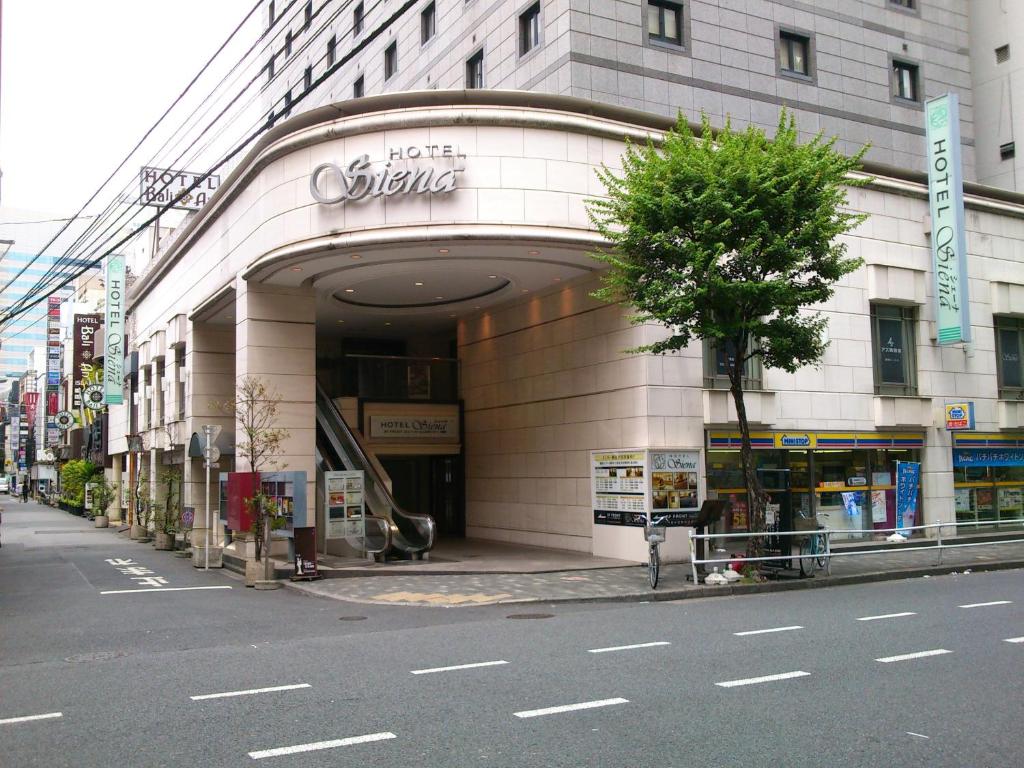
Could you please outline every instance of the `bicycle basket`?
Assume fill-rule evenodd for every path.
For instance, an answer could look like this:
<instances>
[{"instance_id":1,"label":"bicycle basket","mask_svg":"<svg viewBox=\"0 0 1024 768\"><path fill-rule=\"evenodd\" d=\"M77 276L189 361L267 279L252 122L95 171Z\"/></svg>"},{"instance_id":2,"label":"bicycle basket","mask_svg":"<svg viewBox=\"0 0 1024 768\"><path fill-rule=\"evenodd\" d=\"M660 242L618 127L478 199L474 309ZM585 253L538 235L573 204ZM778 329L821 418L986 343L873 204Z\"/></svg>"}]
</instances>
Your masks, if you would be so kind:
<instances>
[{"instance_id":1,"label":"bicycle basket","mask_svg":"<svg viewBox=\"0 0 1024 768\"><path fill-rule=\"evenodd\" d=\"M666 528L662 526L644 526L645 539L651 543L657 542L660 543L666 541Z\"/></svg>"}]
</instances>

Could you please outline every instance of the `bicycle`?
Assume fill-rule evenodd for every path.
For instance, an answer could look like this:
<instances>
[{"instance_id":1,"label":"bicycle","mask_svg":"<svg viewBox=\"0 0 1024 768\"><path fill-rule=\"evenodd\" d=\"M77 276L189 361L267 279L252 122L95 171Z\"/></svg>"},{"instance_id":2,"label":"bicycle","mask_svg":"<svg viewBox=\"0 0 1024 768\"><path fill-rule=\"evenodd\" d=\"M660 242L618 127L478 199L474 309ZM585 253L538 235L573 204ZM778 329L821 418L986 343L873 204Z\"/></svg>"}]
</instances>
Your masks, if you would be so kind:
<instances>
[{"instance_id":1,"label":"bicycle","mask_svg":"<svg viewBox=\"0 0 1024 768\"><path fill-rule=\"evenodd\" d=\"M660 554L659 550L660 544L666 540L666 528L662 525L668 516L663 516L656 519L652 519L651 524L644 526L644 536L648 544L649 554L648 572L651 588L656 589L658 583L660 566Z\"/></svg>"},{"instance_id":2,"label":"bicycle","mask_svg":"<svg viewBox=\"0 0 1024 768\"><path fill-rule=\"evenodd\" d=\"M824 534L819 532L824 530L824 526L817 526L817 532L808 533L801 544L800 553L800 568L802 576L812 575L813 571L823 569L826 563L827 546Z\"/></svg>"}]
</instances>

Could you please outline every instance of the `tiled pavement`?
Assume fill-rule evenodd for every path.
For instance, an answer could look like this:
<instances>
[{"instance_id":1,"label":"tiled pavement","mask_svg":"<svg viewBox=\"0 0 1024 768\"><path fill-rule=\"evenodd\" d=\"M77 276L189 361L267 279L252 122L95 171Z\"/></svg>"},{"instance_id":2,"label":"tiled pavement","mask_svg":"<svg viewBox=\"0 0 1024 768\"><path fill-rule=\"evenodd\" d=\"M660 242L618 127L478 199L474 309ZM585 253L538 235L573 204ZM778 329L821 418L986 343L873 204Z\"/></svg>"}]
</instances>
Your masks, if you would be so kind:
<instances>
[{"instance_id":1,"label":"tiled pavement","mask_svg":"<svg viewBox=\"0 0 1024 768\"><path fill-rule=\"evenodd\" d=\"M936 565L936 549L920 551L888 550L874 554L855 556L837 556L832 560L830 576L819 570L813 578L801 579L798 571L790 571L787 578L755 584L724 587L694 586L687 578L691 571L688 564L663 565L657 591L650 590L645 566L533 573L395 574L324 579L316 582L290 583L290 587L312 594L348 602L429 606L461 606L486 604L573 601L626 601L679 599L754 591L821 587L863 581L918 577L933 574L1024 567L1024 540L1015 542L944 550L942 565Z\"/></svg>"}]
</instances>

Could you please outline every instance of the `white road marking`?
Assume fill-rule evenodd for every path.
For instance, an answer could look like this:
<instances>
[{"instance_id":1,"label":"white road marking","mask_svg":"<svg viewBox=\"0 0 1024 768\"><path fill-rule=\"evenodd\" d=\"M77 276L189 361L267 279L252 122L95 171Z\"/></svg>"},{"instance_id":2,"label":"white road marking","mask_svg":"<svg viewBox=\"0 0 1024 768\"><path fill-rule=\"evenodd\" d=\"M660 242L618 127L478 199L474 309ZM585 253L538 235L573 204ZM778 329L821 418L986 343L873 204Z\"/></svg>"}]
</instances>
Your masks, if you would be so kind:
<instances>
[{"instance_id":1,"label":"white road marking","mask_svg":"<svg viewBox=\"0 0 1024 768\"><path fill-rule=\"evenodd\" d=\"M862 617L857 618L858 621L871 621L911 616L918 615L914 612L900 612L896 613L879 615Z\"/></svg>"},{"instance_id":2,"label":"white road marking","mask_svg":"<svg viewBox=\"0 0 1024 768\"><path fill-rule=\"evenodd\" d=\"M263 693L282 691L310 688L311 684L302 683L261 688L218 693L198 695L191 696L190 698L195 701L251 695Z\"/></svg>"},{"instance_id":3,"label":"white road marking","mask_svg":"<svg viewBox=\"0 0 1024 768\"><path fill-rule=\"evenodd\" d=\"M618 651L670 645L670 642L666 641L657 641L651 642L620 646L590 649L586 652L593 653L602 653Z\"/></svg>"},{"instance_id":4,"label":"white road marking","mask_svg":"<svg viewBox=\"0 0 1024 768\"><path fill-rule=\"evenodd\" d=\"M978 603L966 604L958 606L961 608L968 608L985 607L990 606L1011 604L1013 602L1009 600L1001 600L997 601L994 601Z\"/></svg>"},{"instance_id":5,"label":"white road marking","mask_svg":"<svg viewBox=\"0 0 1024 768\"><path fill-rule=\"evenodd\" d=\"M397 738L395 734L388 732L377 733L326 741L256 751L248 753L249 757L253 759L259 759L314 751L386 740Z\"/></svg>"},{"instance_id":6,"label":"white road marking","mask_svg":"<svg viewBox=\"0 0 1024 768\"><path fill-rule=\"evenodd\" d=\"M716 683L716 686L728 688L789 679L807 676L811 673L803 671L794 671L792 672L782 673L752 678L720 682Z\"/></svg>"},{"instance_id":7,"label":"white road marking","mask_svg":"<svg viewBox=\"0 0 1024 768\"><path fill-rule=\"evenodd\" d=\"M925 735L913 732L906 732L908 736L909 735L920 738L925 739L929 739L931 738Z\"/></svg>"},{"instance_id":8,"label":"white road marking","mask_svg":"<svg viewBox=\"0 0 1024 768\"><path fill-rule=\"evenodd\" d=\"M0 719L0 725L7 724L12 724L39 720L57 718L62 718L62 712L53 712L51 713L18 717L4 719Z\"/></svg>"},{"instance_id":9,"label":"white road marking","mask_svg":"<svg viewBox=\"0 0 1024 768\"><path fill-rule=\"evenodd\" d=\"M799 625L792 625L794 626L789 626L765 629L739 632L732 633L736 636L745 636L781 632L797 630L803 629L803 627Z\"/></svg>"},{"instance_id":10,"label":"white road marking","mask_svg":"<svg viewBox=\"0 0 1024 768\"><path fill-rule=\"evenodd\" d=\"M890 663L927 657L942 655L951 653L952 651L945 649L936 649L932 650L903 654L889 657L876 658L876 661L882 663Z\"/></svg>"},{"instance_id":11,"label":"white road marking","mask_svg":"<svg viewBox=\"0 0 1024 768\"><path fill-rule=\"evenodd\" d=\"M1016 637L1014 638L1009 638L1004 640L1004 642L1013 643L1024 643L1024 637Z\"/></svg>"},{"instance_id":12,"label":"white road marking","mask_svg":"<svg viewBox=\"0 0 1024 768\"><path fill-rule=\"evenodd\" d=\"M611 699L599 700L574 704L517 712L513 715L519 718L530 718L547 715L587 709L597 708L629 703L628 699L622 698L613 698Z\"/></svg>"},{"instance_id":13,"label":"white road marking","mask_svg":"<svg viewBox=\"0 0 1024 768\"><path fill-rule=\"evenodd\" d=\"M491 661L472 663L442 667L422 669L418 670L412 670L410 674L418 675L429 674L441 672L452 671L509 664L504 660Z\"/></svg>"},{"instance_id":14,"label":"white road marking","mask_svg":"<svg viewBox=\"0 0 1024 768\"><path fill-rule=\"evenodd\" d=\"M222 585L220 586L177 587L163 588L149 588L121 590L101 591L100 595L123 594L187 591L204 590L215 590L232 589L231 585Z\"/></svg>"}]
</instances>

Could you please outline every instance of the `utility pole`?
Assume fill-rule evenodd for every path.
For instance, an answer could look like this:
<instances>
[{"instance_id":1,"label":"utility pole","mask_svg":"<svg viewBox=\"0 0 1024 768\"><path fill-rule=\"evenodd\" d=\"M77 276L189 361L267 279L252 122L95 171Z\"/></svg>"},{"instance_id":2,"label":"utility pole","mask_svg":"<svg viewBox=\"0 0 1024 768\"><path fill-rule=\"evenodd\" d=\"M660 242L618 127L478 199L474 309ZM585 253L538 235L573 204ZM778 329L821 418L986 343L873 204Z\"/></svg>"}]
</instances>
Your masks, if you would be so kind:
<instances>
[{"instance_id":1,"label":"utility pole","mask_svg":"<svg viewBox=\"0 0 1024 768\"><path fill-rule=\"evenodd\" d=\"M205 535L204 558L204 570L209 570L209 551L211 544L211 528L210 491L210 469L219 466L220 450L213 444L222 429L219 425L206 424L202 426L205 440L204 447L205 491Z\"/></svg>"}]
</instances>

